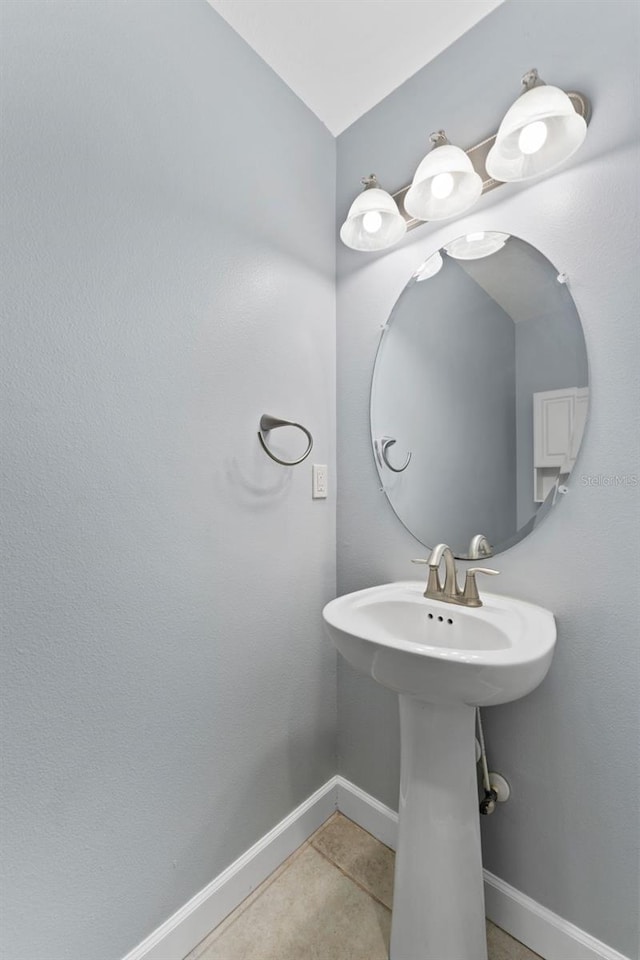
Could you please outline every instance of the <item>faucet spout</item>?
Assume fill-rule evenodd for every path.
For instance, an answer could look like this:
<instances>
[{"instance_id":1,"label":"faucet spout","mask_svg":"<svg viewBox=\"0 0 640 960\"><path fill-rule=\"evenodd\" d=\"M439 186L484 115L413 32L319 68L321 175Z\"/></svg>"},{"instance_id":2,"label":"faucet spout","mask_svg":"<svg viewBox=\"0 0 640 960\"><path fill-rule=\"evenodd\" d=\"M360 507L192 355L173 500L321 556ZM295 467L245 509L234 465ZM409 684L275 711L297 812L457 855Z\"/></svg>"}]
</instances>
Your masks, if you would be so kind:
<instances>
[{"instance_id":1,"label":"faucet spout","mask_svg":"<svg viewBox=\"0 0 640 960\"><path fill-rule=\"evenodd\" d=\"M479 559L483 557L488 557L492 556L492 548L485 536L481 534L476 534L471 540L468 553L468 559Z\"/></svg>"}]
</instances>

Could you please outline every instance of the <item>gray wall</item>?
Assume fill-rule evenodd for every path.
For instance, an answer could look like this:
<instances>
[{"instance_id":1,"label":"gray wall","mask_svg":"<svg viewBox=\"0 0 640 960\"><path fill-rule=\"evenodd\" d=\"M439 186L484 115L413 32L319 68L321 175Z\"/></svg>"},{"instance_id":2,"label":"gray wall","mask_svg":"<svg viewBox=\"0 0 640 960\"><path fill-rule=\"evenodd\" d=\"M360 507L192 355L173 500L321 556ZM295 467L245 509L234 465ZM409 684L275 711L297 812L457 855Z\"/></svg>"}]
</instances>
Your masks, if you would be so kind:
<instances>
[{"instance_id":1,"label":"gray wall","mask_svg":"<svg viewBox=\"0 0 640 960\"><path fill-rule=\"evenodd\" d=\"M316 462L334 462L334 252L335 142L323 126L205 2L3 2L4 284L8 306L2 346L2 378L10 393L4 407L4 657L2 666L4 838L1 937L8 960L112 960L128 951L335 772L335 655L321 631L320 609L335 592L334 500L311 501L310 463L289 471L267 460L255 435L263 411L300 420L314 431Z\"/></svg>"},{"instance_id":2,"label":"gray wall","mask_svg":"<svg viewBox=\"0 0 640 960\"><path fill-rule=\"evenodd\" d=\"M372 423L376 438L386 435L397 438L397 447L389 451L390 461L401 463L407 449L413 454L408 468L400 474L382 469L386 492L398 516L422 543L432 546L446 538L456 553L467 555L470 538L480 531L494 544L510 539L516 528L516 474L512 467L516 457L515 356L514 323L501 307L463 270L459 262L445 255L443 265L435 277L409 285L402 293L379 347L372 393ZM443 500L444 489L451 497Z\"/></svg>"},{"instance_id":3,"label":"gray wall","mask_svg":"<svg viewBox=\"0 0 640 960\"><path fill-rule=\"evenodd\" d=\"M372 258L338 247L338 448L339 454L338 593L412 576L416 544L391 511L379 489L368 434L368 386L380 328L412 271L445 241L472 230L497 229L527 239L569 276L572 292L583 321L590 363L591 414L569 494L531 536L496 558L502 592L545 605L556 614L559 636L551 673L540 688L522 701L484 711L491 766L509 778L514 792L510 804L483 823L485 866L516 888L630 957L638 954L638 742L640 689L638 627L638 487L582 482L582 476L638 474L637 414L640 404L638 370L637 179L638 149L637 75L638 7L627 2L582 3L578 18L574 2L506 2L338 138L338 220L342 221L363 174L375 170L382 184L393 191L409 181L428 144L429 132L445 126L450 139L467 147L492 132L517 91L521 74L533 65L551 82L584 91L593 98L594 112L587 141L573 161L555 175L527 185L503 187L483 198L474 212L451 225L426 225L409 234L399 247ZM397 804L399 754L396 698L340 661L338 699L341 773L392 806Z\"/></svg>"}]
</instances>

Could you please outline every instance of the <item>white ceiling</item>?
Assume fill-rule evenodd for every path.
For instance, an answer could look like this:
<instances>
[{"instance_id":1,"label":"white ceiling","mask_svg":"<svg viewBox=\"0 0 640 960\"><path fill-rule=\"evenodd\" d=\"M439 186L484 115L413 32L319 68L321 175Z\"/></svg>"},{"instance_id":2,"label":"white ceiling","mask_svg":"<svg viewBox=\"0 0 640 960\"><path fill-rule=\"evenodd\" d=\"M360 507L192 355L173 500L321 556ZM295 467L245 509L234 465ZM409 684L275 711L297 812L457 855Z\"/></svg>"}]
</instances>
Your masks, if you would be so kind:
<instances>
[{"instance_id":1,"label":"white ceiling","mask_svg":"<svg viewBox=\"0 0 640 960\"><path fill-rule=\"evenodd\" d=\"M272 68L336 136L441 52L504 0L207 0L210 4Z\"/></svg>"}]
</instances>

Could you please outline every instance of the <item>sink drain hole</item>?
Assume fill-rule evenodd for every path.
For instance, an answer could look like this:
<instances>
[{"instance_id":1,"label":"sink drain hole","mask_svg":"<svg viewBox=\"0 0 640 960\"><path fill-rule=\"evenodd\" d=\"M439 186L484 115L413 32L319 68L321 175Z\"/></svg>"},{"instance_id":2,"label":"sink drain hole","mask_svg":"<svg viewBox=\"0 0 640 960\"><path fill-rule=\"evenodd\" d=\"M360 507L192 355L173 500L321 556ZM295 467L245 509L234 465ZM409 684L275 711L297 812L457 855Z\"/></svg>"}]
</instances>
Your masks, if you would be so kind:
<instances>
[{"instance_id":1,"label":"sink drain hole","mask_svg":"<svg viewBox=\"0 0 640 960\"><path fill-rule=\"evenodd\" d=\"M436 615L432 613L428 613L427 616L428 620L432 620L436 619ZM442 615L438 615L436 620L440 623L444 623L445 619ZM453 625L454 621L452 618L447 618L445 622L449 625Z\"/></svg>"}]
</instances>

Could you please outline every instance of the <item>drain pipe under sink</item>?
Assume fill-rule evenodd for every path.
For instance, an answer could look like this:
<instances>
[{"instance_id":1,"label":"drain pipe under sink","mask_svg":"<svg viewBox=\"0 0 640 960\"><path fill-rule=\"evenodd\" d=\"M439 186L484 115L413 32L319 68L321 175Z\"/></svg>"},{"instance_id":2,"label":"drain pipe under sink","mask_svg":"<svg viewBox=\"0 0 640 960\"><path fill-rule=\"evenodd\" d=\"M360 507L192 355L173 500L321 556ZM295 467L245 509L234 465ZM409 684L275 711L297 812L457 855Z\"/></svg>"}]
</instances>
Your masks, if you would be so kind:
<instances>
[{"instance_id":1,"label":"drain pipe under sink","mask_svg":"<svg viewBox=\"0 0 640 960\"><path fill-rule=\"evenodd\" d=\"M480 803L480 813L484 815L490 815L495 811L498 795L496 791L491 785L487 761L485 745L480 710L480 708L476 708L476 713L478 732L478 736L480 747L480 758L482 765L482 777L484 792L484 797Z\"/></svg>"}]
</instances>

